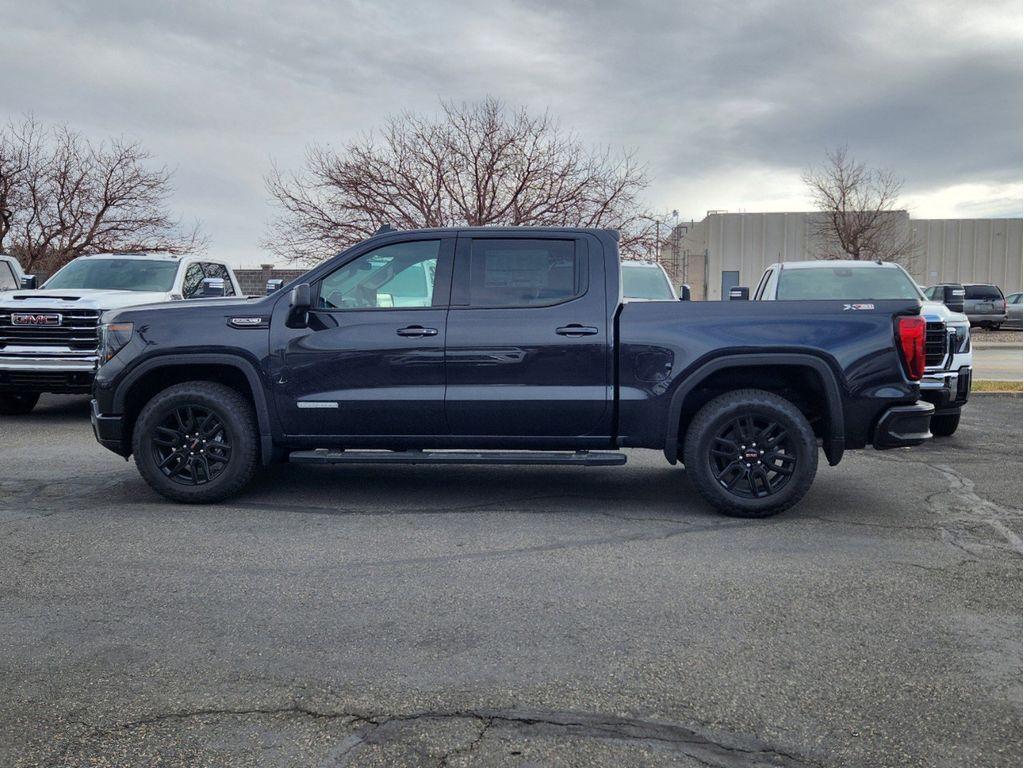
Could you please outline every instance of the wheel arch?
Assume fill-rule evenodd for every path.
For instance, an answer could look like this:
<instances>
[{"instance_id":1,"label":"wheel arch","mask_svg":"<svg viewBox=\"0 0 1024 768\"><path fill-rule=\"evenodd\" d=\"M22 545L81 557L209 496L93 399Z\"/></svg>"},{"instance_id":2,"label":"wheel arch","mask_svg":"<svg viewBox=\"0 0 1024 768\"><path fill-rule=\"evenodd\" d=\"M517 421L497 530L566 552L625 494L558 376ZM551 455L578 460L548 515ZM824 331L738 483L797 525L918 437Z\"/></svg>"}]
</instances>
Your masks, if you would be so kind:
<instances>
[{"instance_id":1,"label":"wheel arch","mask_svg":"<svg viewBox=\"0 0 1024 768\"><path fill-rule=\"evenodd\" d=\"M124 441L130 446L136 419L143 406L157 393L170 386L187 381L213 381L230 386L251 402L257 418L262 463L266 465L272 462L275 455L273 441L274 430L263 383L255 366L247 360L238 356L221 354L163 355L143 362L129 372L115 390L112 404L115 411L124 415Z\"/></svg>"},{"instance_id":2,"label":"wheel arch","mask_svg":"<svg viewBox=\"0 0 1024 768\"><path fill-rule=\"evenodd\" d=\"M670 402L664 452L667 460L674 465L678 460L680 443L685 435L684 421L688 413L692 418L693 404L698 401L702 386L724 371L735 368L749 369L756 366L784 367L787 372L804 371L816 381L825 401L822 436L823 448L830 466L838 464L844 452L845 432L841 390L835 373L826 361L814 355L799 353L769 353L765 354L739 354L722 356L706 362L687 375L675 391ZM749 388L756 385L739 383L724 390Z\"/></svg>"}]
</instances>

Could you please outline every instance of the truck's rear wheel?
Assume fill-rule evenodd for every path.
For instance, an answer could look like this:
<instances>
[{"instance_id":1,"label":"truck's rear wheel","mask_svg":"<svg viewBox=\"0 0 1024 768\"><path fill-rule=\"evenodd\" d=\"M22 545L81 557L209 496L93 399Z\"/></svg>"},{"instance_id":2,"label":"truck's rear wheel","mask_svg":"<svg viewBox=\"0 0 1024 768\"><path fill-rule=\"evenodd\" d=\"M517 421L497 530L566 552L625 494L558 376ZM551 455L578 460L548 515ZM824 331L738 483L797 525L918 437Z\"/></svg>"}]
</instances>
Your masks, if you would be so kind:
<instances>
[{"instance_id":1,"label":"truck's rear wheel","mask_svg":"<svg viewBox=\"0 0 1024 768\"><path fill-rule=\"evenodd\" d=\"M174 501L189 503L208 503L220 501L237 493L250 482L258 466L258 434L252 406L232 388L213 382L198 381L178 384L160 392L143 407L136 422L133 434L133 451L137 467L148 484L160 494Z\"/></svg>"},{"instance_id":2,"label":"truck's rear wheel","mask_svg":"<svg viewBox=\"0 0 1024 768\"><path fill-rule=\"evenodd\" d=\"M813 430L805 417L793 403L772 393L750 389L730 392L713 399L701 408L690 423L686 436L683 459L689 477L701 495L721 512L739 517L765 517L781 512L799 501L809 489L817 470L818 448Z\"/></svg>"},{"instance_id":3,"label":"truck's rear wheel","mask_svg":"<svg viewBox=\"0 0 1024 768\"><path fill-rule=\"evenodd\" d=\"M960 413L933 416L930 425L930 430L935 436L944 437L953 435L956 431L958 427L960 419Z\"/></svg>"},{"instance_id":4,"label":"truck's rear wheel","mask_svg":"<svg viewBox=\"0 0 1024 768\"><path fill-rule=\"evenodd\" d=\"M22 415L30 413L36 405L40 397L40 393L15 393L7 392L5 393L0 393L0 415Z\"/></svg>"}]
</instances>

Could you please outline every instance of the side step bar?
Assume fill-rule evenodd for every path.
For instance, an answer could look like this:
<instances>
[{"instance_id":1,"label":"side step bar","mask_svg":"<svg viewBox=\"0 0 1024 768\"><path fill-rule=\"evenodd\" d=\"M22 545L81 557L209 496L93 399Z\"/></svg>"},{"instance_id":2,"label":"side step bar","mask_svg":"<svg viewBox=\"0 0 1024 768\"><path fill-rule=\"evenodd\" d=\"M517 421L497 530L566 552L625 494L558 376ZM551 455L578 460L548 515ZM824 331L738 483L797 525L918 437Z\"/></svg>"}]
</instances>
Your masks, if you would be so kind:
<instances>
[{"instance_id":1,"label":"side step bar","mask_svg":"<svg viewBox=\"0 0 1024 768\"><path fill-rule=\"evenodd\" d=\"M303 464L388 464L537 465L611 466L626 464L627 458L625 454L612 451L545 452L539 451L419 451L343 450L318 449L290 452L289 462Z\"/></svg>"}]
</instances>

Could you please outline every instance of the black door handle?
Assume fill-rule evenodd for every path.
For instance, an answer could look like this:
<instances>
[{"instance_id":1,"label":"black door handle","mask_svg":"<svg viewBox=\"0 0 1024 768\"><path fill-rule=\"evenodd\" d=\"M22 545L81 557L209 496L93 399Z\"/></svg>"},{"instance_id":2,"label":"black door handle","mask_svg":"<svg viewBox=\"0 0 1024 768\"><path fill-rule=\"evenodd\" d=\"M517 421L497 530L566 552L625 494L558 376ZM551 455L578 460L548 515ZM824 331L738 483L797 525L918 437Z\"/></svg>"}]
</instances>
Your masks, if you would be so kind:
<instances>
[{"instance_id":1,"label":"black door handle","mask_svg":"<svg viewBox=\"0 0 1024 768\"><path fill-rule=\"evenodd\" d=\"M435 336L438 334L438 330L434 328L427 328L420 326L407 326L409 327L401 328L396 331L397 335L405 337L418 337Z\"/></svg>"},{"instance_id":2,"label":"black door handle","mask_svg":"<svg viewBox=\"0 0 1024 768\"><path fill-rule=\"evenodd\" d=\"M599 331L598 327L589 326L585 326L578 324L570 324L570 325L557 328L556 333L563 336L576 337L582 336L597 335Z\"/></svg>"}]
</instances>

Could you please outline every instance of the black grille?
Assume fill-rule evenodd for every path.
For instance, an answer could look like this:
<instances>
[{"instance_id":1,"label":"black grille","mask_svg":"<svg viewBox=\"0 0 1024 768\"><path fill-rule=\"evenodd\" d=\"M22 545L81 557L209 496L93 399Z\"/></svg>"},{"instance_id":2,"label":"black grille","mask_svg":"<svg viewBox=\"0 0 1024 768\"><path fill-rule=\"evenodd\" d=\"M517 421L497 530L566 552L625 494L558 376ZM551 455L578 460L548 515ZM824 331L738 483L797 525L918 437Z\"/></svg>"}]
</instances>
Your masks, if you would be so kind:
<instances>
[{"instance_id":1,"label":"black grille","mask_svg":"<svg viewBox=\"0 0 1024 768\"><path fill-rule=\"evenodd\" d=\"M0 310L0 348L10 345L67 347L73 350L95 352L99 346L99 311L84 309L65 310L50 308L28 308L13 310ZM12 314L61 315L60 325L47 326L37 325L13 325Z\"/></svg>"},{"instance_id":2,"label":"black grille","mask_svg":"<svg viewBox=\"0 0 1024 768\"><path fill-rule=\"evenodd\" d=\"M941 366L945 359L947 351L947 336L945 323L939 322L928 322L926 329L926 352L925 357L926 367Z\"/></svg>"},{"instance_id":3,"label":"black grille","mask_svg":"<svg viewBox=\"0 0 1024 768\"><path fill-rule=\"evenodd\" d=\"M19 391L35 391L72 394L90 392L93 376L92 372L58 372L36 371L6 371L0 370L0 391L7 389L13 389Z\"/></svg>"}]
</instances>

